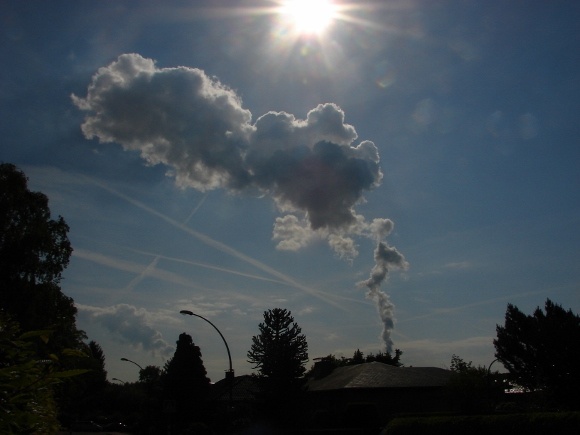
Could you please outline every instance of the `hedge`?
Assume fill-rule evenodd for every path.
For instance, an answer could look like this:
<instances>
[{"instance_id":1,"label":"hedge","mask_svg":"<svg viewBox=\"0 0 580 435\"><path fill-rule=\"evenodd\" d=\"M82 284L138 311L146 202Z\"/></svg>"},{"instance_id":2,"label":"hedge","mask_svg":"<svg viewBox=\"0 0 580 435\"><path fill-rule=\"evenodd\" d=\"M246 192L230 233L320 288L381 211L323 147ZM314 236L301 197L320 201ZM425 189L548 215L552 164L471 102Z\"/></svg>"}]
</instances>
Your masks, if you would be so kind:
<instances>
[{"instance_id":1,"label":"hedge","mask_svg":"<svg viewBox=\"0 0 580 435\"><path fill-rule=\"evenodd\" d=\"M556 434L561 435L580 435L580 412L554 412L552 413L536 413L493 415L461 416L409 417L401 417L393 419L386 427L383 433L387 435L492 435L513 435L517 434L536 435Z\"/></svg>"}]
</instances>

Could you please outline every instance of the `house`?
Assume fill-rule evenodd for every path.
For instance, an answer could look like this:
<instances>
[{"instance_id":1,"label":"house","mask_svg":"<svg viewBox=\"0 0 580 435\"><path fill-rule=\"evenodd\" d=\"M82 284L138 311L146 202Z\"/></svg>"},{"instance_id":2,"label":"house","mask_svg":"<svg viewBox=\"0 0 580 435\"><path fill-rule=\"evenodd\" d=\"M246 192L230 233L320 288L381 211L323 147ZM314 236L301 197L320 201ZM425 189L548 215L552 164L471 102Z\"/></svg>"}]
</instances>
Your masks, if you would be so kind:
<instances>
[{"instance_id":1,"label":"house","mask_svg":"<svg viewBox=\"0 0 580 435\"><path fill-rule=\"evenodd\" d=\"M256 377L249 375L243 375L230 378L225 378L212 385L210 391L210 400L225 403L231 400L233 404L248 403L253 402L258 391L258 387Z\"/></svg>"},{"instance_id":2,"label":"house","mask_svg":"<svg viewBox=\"0 0 580 435\"><path fill-rule=\"evenodd\" d=\"M335 427L362 427L375 429L387 422L390 417L399 414L412 413L445 412L453 409L445 388L451 375L449 370L433 367L399 367L377 362L371 362L335 368L330 373L323 364L320 370L314 370L315 375L306 385L308 406L311 416L312 426L319 429Z\"/></svg>"}]
</instances>

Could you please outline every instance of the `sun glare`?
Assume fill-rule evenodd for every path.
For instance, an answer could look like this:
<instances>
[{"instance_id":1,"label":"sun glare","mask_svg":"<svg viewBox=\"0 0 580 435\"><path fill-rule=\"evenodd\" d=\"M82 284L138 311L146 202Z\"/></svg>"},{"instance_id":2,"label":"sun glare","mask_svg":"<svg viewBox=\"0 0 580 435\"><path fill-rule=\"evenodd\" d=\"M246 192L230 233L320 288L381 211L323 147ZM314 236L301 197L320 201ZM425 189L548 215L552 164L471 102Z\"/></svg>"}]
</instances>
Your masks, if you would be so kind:
<instances>
[{"instance_id":1,"label":"sun glare","mask_svg":"<svg viewBox=\"0 0 580 435\"><path fill-rule=\"evenodd\" d=\"M287 18L298 34L320 34L330 25L334 18L336 11L336 6L329 0L289 0L284 3L281 11Z\"/></svg>"}]
</instances>

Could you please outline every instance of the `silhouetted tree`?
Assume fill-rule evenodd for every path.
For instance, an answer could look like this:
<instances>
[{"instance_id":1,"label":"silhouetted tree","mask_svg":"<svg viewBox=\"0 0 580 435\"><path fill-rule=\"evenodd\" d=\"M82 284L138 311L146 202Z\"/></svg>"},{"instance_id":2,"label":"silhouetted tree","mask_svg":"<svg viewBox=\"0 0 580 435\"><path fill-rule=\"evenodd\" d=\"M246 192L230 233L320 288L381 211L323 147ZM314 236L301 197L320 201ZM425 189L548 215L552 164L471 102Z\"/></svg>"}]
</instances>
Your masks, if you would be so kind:
<instances>
[{"instance_id":1,"label":"silhouetted tree","mask_svg":"<svg viewBox=\"0 0 580 435\"><path fill-rule=\"evenodd\" d=\"M63 294L60 285L63 271L67 267L72 250L68 237L69 227L61 216L52 220L47 197L44 193L29 191L26 175L13 164L1 163L0 168L0 309L11 315L23 331L45 331L49 339L34 341L35 360L50 360L58 355L60 368L72 373L88 369L90 349L83 341L87 335L76 327L76 309L73 299ZM57 384L51 384L51 392L58 402L58 409L62 414L69 413L73 404L77 409L81 402L74 398L87 397L87 392L83 390L88 374Z\"/></svg>"},{"instance_id":2,"label":"silhouetted tree","mask_svg":"<svg viewBox=\"0 0 580 435\"><path fill-rule=\"evenodd\" d=\"M293 385L305 372L305 364L308 360L308 347L305 335L301 333L301 329L292 317L291 312L285 309L275 308L264 312L264 322L259 324L260 334L252 337L252 345L247 354L248 361L254 365L253 369L258 369L260 376L268 378L274 384L288 386Z\"/></svg>"},{"instance_id":3,"label":"silhouetted tree","mask_svg":"<svg viewBox=\"0 0 580 435\"><path fill-rule=\"evenodd\" d=\"M335 368L360 364L371 362L380 362L391 365L398 366L402 366L400 359L403 352L398 349L395 350L395 354L394 358L390 353L384 353L380 352L377 354L370 353L365 357L364 353L358 348L350 359L343 356L339 358L332 354L325 357L315 359L315 364L305 374L305 378L314 378L318 379L329 375Z\"/></svg>"},{"instance_id":4,"label":"silhouetted tree","mask_svg":"<svg viewBox=\"0 0 580 435\"><path fill-rule=\"evenodd\" d=\"M532 315L525 315L514 305L508 304L504 326L497 325L497 338L493 341L496 351L496 356L504 365L516 383L531 390L541 391L548 395L551 402L570 407L579 408L578 392L580 388L580 321L580 317L569 310L567 311L547 298L544 313L538 306Z\"/></svg>"},{"instance_id":5,"label":"silhouetted tree","mask_svg":"<svg viewBox=\"0 0 580 435\"><path fill-rule=\"evenodd\" d=\"M151 384L158 382L161 380L162 373L162 369L160 367L152 365L148 365L139 372L139 381L144 383Z\"/></svg>"},{"instance_id":6,"label":"silhouetted tree","mask_svg":"<svg viewBox=\"0 0 580 435\"><path fill-rule=\"evenodd\" d=\"M163 382L165 394L168 399L174 401L176 408L177 423L183 425L203 418L205 410L204 406L209 394L210 381L203 363L200 348L194 344L191 336L183 332L179 337L174 355L165 365L164 370Z\"/></svg>"},{"instance_id":7,"label":"silhouetted tree","mask_svg":"<svg viewBox=\"0 0 580 435\"><path fill-rule=\"evenodd\" d=\"M247 354L248 361L254 365L253 369L258 369L258 377L260 389L260 396L264 412L267 417L284 426L297 423L294 413L297 412L297 407L299 403L300 388L304 380L305 364L308 360L308 347L305 335L301 333L301 329L292 317L291 312L285 309L275 308L264 312L264 322L259 324L260 334L252 337L252 345Z\"/></svg>"},{"instance_id":8,"label":"silhouetted tree","mask_svg":"<svg viewBox=\"0 0 580 435\"><path fill-rule=\"evenodd\" d=\"M105 369L105 356L103 351L100 345L96 341L91 340L88 344L88 352L89 356L92 361L92 369L94 373L95 382L102 384L103 386L106 384L107 372Z\"/></svg>"},{"instance_id":9,"label":"silhouetted tree","mask_svg":"<svg viewBox=\"0 0 580 435\"><path fill-rule=\"evenodd\" d=\"M450 367L452 374L449 381L448 388L452 400L460 411L466 413L473 413L488 412L492 410L500 398L503 391L503 385L497 371L493 373L489 372L489 368L484 366L474 366L471 361L467 362L453 353L451 360Z\"/></svg>"},{"instance_id":10,"label":"silhouetted tree","mask_svg":"<svg viewBox=\"0 0 580 435\"><path fill-rule=\"evenodd\" d=\"M388 352L384 353L379 351L376 355L372 353L368 354L365 359L365 362L379 362L390 365L396 366L398 367L402 365L400 358L403 352L399 349L395 349L395 356L393 356Z\"/></svg>"},{"instance_id":11,"label":"silhouetted tree","mask_svg":"<svg viewBox=\"0 0 580 435\"><path fill-rule=\"evenodd\" d=\"M356 365L356 364L360 364L365 362L364 355L360 350L361 349L357 349L354 353L353 356L350 361L352 365L353 364Z\"/></svg>"},{"instance_id":12,"label":"silhouetted tree","mask_svg":"<svg viewBox=\"0 0 580 435\"><path fill-rule=\"evenodd\" d=\"M26 175L14 165L3 162L0 166L0 308L6 310L20 326L22 330L52 329L56 332L48 345L48 353L64 348L74 348L80 345L85 337L82 331L77 330L75 320L77 310L72 299L61 292L59 284L63 270L67 267L72 250L67 234L70 229L62 217L55 220L51 219L48 198L42 193L29 191Z\"/></svg>"}]
</instances>

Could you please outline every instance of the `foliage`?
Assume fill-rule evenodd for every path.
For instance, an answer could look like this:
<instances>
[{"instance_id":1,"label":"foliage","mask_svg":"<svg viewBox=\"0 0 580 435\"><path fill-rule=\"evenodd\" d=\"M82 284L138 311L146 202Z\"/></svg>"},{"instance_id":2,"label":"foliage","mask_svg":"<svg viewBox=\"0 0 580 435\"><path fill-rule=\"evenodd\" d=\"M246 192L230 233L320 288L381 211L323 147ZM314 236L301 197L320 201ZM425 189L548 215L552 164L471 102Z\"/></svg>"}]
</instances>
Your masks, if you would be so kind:
<instances>
[{"instance_id":1,"label":"foliage","mask_svg":"<svg viewBox=\"0 0 580 435\"><path fill-rule=\"evenodd\" d=\"M472 362L467 362L458 356L454 354L451 359L450 370L453 371L449 381L448 388L452 400L460 411L464 413L478 413L491 411L501 396L503 392L504 387L498 372L491 373L488 368L481 366L474 367Z\"/></svg>"},{"instance_id":2,"label":"foliage","mask_svg":"<svg viewBox=\"0 0 580 435\"><path fill-rule=\"evenodd\" d=\"M72 250L68 237L69 227L61 216L52 220L46 194L28 190L28 180L22 171L12 164L1 163L0 171L0 310L4 310L19 326L22 331L46 331L45 336L51 340L35 340L28 344L26 352L30 352L29 360L54 361L45 369L51 373L50 379L56 377L54 358L58 355L58 365L62 371L69 373L81 372L90 374L56 386L51 384L50 393L58 402L60 412L70 412L72 408L78 409L92 392L96 391L96 386L105 384L104 355L96 343L85 344L86 334L76 327L76 309L73 299L63 294L60 287L63 272L68 265Z\"/></svg>"},{"instance_id":3,"label":"foliage","mask_svg":"<svg viewBox=\"0 0 580 435\"><path fill-rule=\"evenodd\" d=\"M339 358L332 354L328 355L325 357L315 359L318 360L308 371L305 375L306 378L313 377L317 379L324 377L331 373L335 368L340 367L360 364L370 362L379 362L399 367L403 365L400 360L401 356L404 353L398 349L395 350L395 356L393 356L388 352L379 352L376 354L370 353L365 357L364 353L357 349L351 358L347 358L343 356Z\"/></svg>"},{"instance_id":4,"label":"foliage","mask_svg":"<svg viewBox=\"0 0 580 435\"><path fill-rule=\"evenodd\" d=\"M62 359L63 365L70 369L84 370L88 373L81 377L74 379L74 382L68 382L58 386L56 390L56 395L62 412L74 418L83 418L84 414L89 410L93 414L99 411L103 397L104 390L107 386L107 373L105 369L105 356L100 345L94 341L90 341L88 344L84 344L80 347L81 351L75 354L71 354Z\"/></svg>"},{"instance_id":5,"label":"foliage","mask_svg":"<svg viewBox=\"0 0 580 435\"><path fill-rule=\"evenodd\" d=\"M178 420L201 418L204 408L204 403L208 398L210 383L206 370L203 364L200 348L194 344L191 336L183 332L179 337L174 355L171 359L167 361L164 367L163 384L165 393L168 400L174 401L176 408L176 415Z\"/></svg>"},{"instance_id":6,"label":"foliage","mask_svg":"<svg viewBox=\"0 0 580 435\"><path fill-rule=\"evenodd\" d=\"M308 361L308 347L305 335L301 333L301 329L292 317L291 312L285 309L275 308L264 312L264 322L259 324L260 334L252 337L252 345L247 354L248 361L254 365L253 369L258 369L260 376L268 378L276 383L290 385L304 374L305 370L304 364Z\"/></svg>"},{"instance_id":7,"label":"foliage","mask_svg":"<svg viewBox=\"0 0 580 435\"><path fill-rule=\"evenodd\" d=\"M142 369L139 373L139 381L148 384L153 384L160 381L163 373L161 368L157 366L152 365L148 365Z\"/></svg>"},{"instance_id":8,"label":"foliage","mask_svg":"<svg viewBox=\"0 0 580 435\"><path fill-rule=\"evenodd\" d=\"M258 369L257 377L259 389L258 399L259 411L274 427L273 431L277 433L293 433L300 432L298 425L303 422L295 416L304 413L301 387L304 380L305 364L308 360L308 346L305 336L289 311L285 309L276 308L264 311L264 321L258 325L260 334L252 337L252 345L247 354L248 361L254 365L253 369Z\"/></svg>"},{"instance_id":9,"label":"foliage","mask_svg":"<svg viewBox=\"0 0 580 435\"><path fill-rule=\"evenodd\" d=\"M465 434L476 435L511 435L515 433L520 433L528 435L544 435L549 432L561 435L569 435L576 434L580 428L580 412L568 412L566 413L540 413L497 415L463 416L400 417L391 420L384 431L385 435L412 435L416 434L429 435L445 434L450 435L461 435Z\"/></svg>"},{"instance_id":10,"label":"foliage","mask_svg":"<svg viewBox=\"0 0 580 435\"><path fill-rule=\"evenodd\" d=\"M395 349L395 356L393 356L388 352L382 353L384 352L379 352L375 355L371 353L365 358L365 362L375 362L373 361L379 362L390 365L396 366L398 367L403 365L400 361L400 358L403 352L399 349Z\"/></svg>"},{"instance_id":11,"label":"foliage","mask_svg":"<svg viewBox=\"0 0 580 435\"><path fill-rule=\"evenodd\" d=\"M0 301L0 307L10 314L23 330L53 329L55 333L46 350L49 354L64 348L76 348L85 337L82 331L77 330L75 322L76 309L72 299L62 294L59 284L63 270L67 267L72 250L67 234L70 229L63 218L51 219L46 195L28 190L27 179L23 172L11 164L3 163L0 167L0 287L2 294Z\"/></svg>"},{"instance_id":12,"label":"foliage","mask_svg":"<svg viewBox=\"0 0 580 435\"><path fill-rule=\"evenodd\" d=\"M38 359L35 350L35 341L47 342L50 338L51 331L30 331L21 335L17 322L11 320L7 314L0 311L0 433L56 433L59 427L56 404L53 395L53 387L63 379L85 373L87 370L62 370L59 356L52 354L46 359ZM77 354L73 349L62 353Z\"/></svg>"},{"instance_id":13,"label":"foliage","mask_svg":"<svg viewBox=\"0 0 580 435\"><path fill-rule=\"evenodd\" d=\"M494 341L496 356L508 370L514 382L530 390L542 390L552 403L558 402L562 405L576 407L580 405L577 396L580 384L580 317L570 310L566 311L560 306L547 299L544 312L538 307L532 315L525 315L514 305L508 304L504 326L497 325L497 337Z\"/></svg>"},{"instance_id":14,"label":"foliage","mask_svg":"<svg viewBox=\"0 0 580 435\"><path fill-rule=\"evenodd\" d=\"M358 349L354 352L353 356L350 361L353 364L360 364L365 362L363 352L360 351L360 349Z\"/></svg>"}]
</instances>

